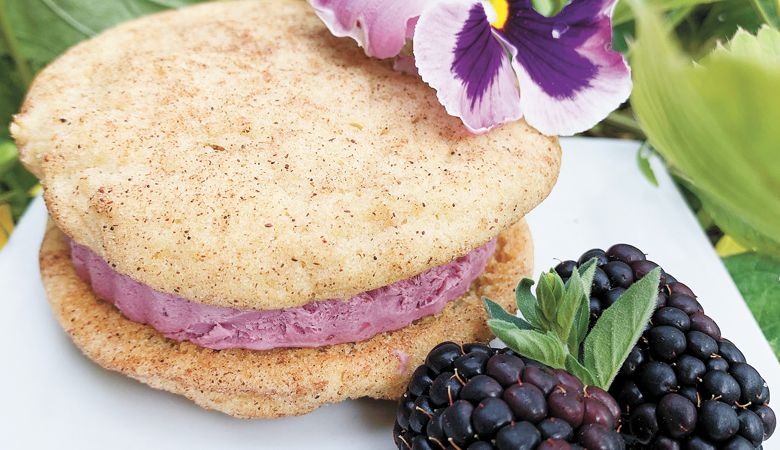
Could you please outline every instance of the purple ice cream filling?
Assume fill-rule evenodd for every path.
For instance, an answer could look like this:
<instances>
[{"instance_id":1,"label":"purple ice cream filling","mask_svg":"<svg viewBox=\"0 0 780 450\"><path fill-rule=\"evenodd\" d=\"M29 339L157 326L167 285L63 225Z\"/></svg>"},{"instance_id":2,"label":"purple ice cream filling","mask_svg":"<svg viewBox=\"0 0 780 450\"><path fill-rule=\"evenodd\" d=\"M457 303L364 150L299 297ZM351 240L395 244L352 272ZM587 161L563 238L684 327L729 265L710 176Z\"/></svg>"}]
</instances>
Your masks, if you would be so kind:
<instances>
[{"instance_id":1,"label":"purple ice cream filling","mask_svg":"<svg viewBox=\"0 0 780 450\"><path fill-rule=\"evenodd\" d=\"M172 294L160 292L112 269L103 259L88 248L71 241L71 258L77 274L90 285L97 296L112 303L130 320L151 326L166 337L179 341L189 341L199 346L214 349L241 348L259 350L287 347L316 347L365 340L383 332L401 329L418 319L438 313L451 301L460 297L468 291L472 283L484 270L497 245L494 240L447 264L435 267L410 278L379 288L358 294L346 300L338 299L315 301L300 307L271 310L246 310L208 305L194 302Z\"/></svg>"}]
</instances>

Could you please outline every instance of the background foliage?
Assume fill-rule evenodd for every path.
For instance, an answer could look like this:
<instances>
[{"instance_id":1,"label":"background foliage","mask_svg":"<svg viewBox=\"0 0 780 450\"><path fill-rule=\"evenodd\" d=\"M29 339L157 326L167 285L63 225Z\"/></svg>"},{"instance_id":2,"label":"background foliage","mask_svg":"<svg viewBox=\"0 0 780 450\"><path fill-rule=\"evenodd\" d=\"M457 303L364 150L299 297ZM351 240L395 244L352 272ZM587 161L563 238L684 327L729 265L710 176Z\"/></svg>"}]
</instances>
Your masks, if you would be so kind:
<instances>
[{"instance_id":1,"label":"background foliage","mask_svg":"<svg viewBox=\"0 0 780 450\"><path fill-rule=\"evenodd\" d=\"M780 126L780 103L777 88L780 84L780 34L777 30L780 2L755 0L663 0L649 1L631 0L619 4L615 14L616 46L625 50L631 60L635 84L630 103L591 133L611 134L646 139L647 146L639 152L640 168L653 177L645 158L649 147L658 153L677 180L720 253L724 256L727 267L774 349L780 356L780 314L773 314L780 304Z\"/></svg>"},{"instance_id":2,"label":"background foliage","mask_svg":"<svg viewBox=\"0 0 780 450\"><path fill-rule=\"evenodd\" d=\"M776 352L780 355L780 144L780 39L775 29L780 26L780 0L619 0L614 15L614 47L626 53L631 59L637 86L630 103L590 131L589 135L637 139L646 143L637 150L637 161L651 183L655 180L647 160L653 153L664 160L713 242ZM37 190L37 181L20 164L7 127L35 73L67 48L114 25L138 16L206 0L0 0L0 247ZM533 0L538 9L550 15L563 7L569 0Z\"/></svg>"}]
</instances>

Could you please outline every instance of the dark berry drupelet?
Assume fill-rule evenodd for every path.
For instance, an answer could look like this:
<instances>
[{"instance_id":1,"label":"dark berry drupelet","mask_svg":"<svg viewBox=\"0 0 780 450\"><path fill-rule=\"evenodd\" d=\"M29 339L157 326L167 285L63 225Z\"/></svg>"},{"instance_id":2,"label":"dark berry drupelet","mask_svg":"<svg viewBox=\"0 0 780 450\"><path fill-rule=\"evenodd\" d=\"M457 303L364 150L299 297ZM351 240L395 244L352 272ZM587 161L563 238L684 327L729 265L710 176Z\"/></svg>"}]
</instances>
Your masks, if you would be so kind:
<instances>
[{"instance_id":1,"label":"dark berry drupelet","mask_svg":"<svg viewBox=\"0 0 780 450\"><path fill-rule=\"evenodd\" d=\"M404 450L439 449L483 450L534 449L565 450L585 448L595 450L622 450L626 445L617 430L621 413L618 403L605 391L597 387L585 386L574 376L562 370L549 368L535 361L523 358L508 349L494 349L481 344L457 345L449 341L435 347L429 354L425 363L414 371L408 387L399 402L394 430L394 440L397 447ZM762 420L757 414L753 426Z\"/></svg>"},{"instance_id":2,"label":"dark berry drupelet","mask_svg":"<svg viewBox=\"0 0 780 450\"><path fill-rule=\"evenodd\" d=\"M639 342L632 350L609 391L618 401L622 414L621 432L630 448L645 449L727 449L758 448L773 434L777 418L769 405L769 388L758 372L748 364L743 353L730 341L722 337L720 328L706 313L691 289L662 271L656 311ZM595 257L600 275L594 278L591 296L591 326L599 318L602 312L620 299L622 293L658 265L648 260L641 250L626 244L618 244L605 251L594 249L588 251L576 261L563 261L556 269L566 282L573 270Z\"/></svg>"}]
</instances>

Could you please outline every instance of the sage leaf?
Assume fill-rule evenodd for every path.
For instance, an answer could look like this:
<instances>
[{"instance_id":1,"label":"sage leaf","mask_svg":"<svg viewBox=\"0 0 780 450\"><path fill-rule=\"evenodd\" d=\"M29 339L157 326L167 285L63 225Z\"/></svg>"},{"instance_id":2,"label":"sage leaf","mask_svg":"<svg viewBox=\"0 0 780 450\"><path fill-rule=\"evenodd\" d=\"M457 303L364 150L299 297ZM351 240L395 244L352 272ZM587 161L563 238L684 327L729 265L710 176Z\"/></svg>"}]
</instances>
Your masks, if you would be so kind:
<instances>
[{"instance_id":1,"label":"sage leaf","mask_svg":"<svg viewBox=\"0 0 780 450\"><path fill-rule=\"evenodd\" d=\"M595 274L595 270L597 267L598 258L594 257L578 268L578 272L583 286L583 291L585 296L589 298L591 292L593 279Z\"/></svg>"},{"instance_id":2,"label":"sage leaf","mask_svg":"<svg viewBox=\"0 0 780 450\"><path fill-rule=\"evenodd\" d=\"M578 315L584 293L583 283L578 270L574 270L570 278L566 283L562 297L557 306L556 321L559 331L557 334L561 341L568 342L569 338L573 331L575 321Z\"/></svg>"},{"instance_id":3,"label":"sage leaf","mask_svg":"<svg viewBox=\"0 0 780 450\"><path fill-rule=\"evenodd\" d=\"M589 301L593 278L597 267L598 258L593 258L578 268L578 270L583 287L583 294L581 297L579 306L572 325L573 329L569 336L568 343L569 351L576 355L579 354L579 347L585 338L588 330L589 320L590 314Z\"/></svg>"},{"instance_id":4,"label":"sage leaf","mask_svg":"<svg viewBox=\"0 0 780 450\"><path fill-rule=\"evenodd\" d=\"M498 319L510 323L520 329L524 329L529 330L534 329L532 325L526 321L505 311L501 306L488 298L484 298L483 300L489 319Z\"/></svg>"},{"instance_id":5,"label":"sage leaf","mask_svg":"<svg viewBox=\"0 0 780 450\"><path fill-rule=\"evenodd\" d=\"M534 283L533 279L525 278L517 285L515 292L517 307L522 314L525 320L537 327L540 325L537 311L537 301L530 290Z\"/></svg>"},{"instance_id":6,"label":"sage leaf","mask_svg":"<svg viewBox=\"0 0 780 450\"><path fill-rule=\"evenodd\" d=\"M660 268L655 268L623 293L618 301L613 305L605 310L585 340L583 357L584 365L593 376L596 385L607 390L629 353L640 337L655 308L660 280Z\"/></svg>"},{"instance_id":7,"label":"sage leaf","mask_svg":"<svg viewBox=\"0 0 780 450\"><path fill-rule=\"evenodd\" d=\"M487 322L489 327L497 337L509 347L525 357L536 360L553 368L565 368L565 360L566 352L562 343L554 334L530 330L521 330L514 326L508 322L497 319L491 319Z\"/></svg>"},{"instance_id":8,"label":"sage leaf","mask_svg":"<svg viewBox=\"0 0 780 450\"><path fill-rule=\"evenodd\" d=\"M594 385L596 381L593 376L588 369L584 366L574 357L570 354L567 354L565 361L565 369L572 374L578 378L583 383L587 385Z\"/></svg>"},{"instance_id":9,"label":"sage leaf","mask_svg":"<svg viewBox=\"0 0 780 450\"><path fill-rule=\"evenodd\" d=\"M589 299L588 297L583 296L573 324L573 331L570 335L568 342L569 350L575 355L579 353L579 348L587 335L590 316Z\"/></svg>"},{"instance_id":10,"label":"sage leaf","mask_svg":"<svg viewBox=\"0 0 780 450\"><path fill-rule=\"evenodd\" d=\"M543 328L558 331L558 327L556 318L559 300L563 294L564 286L562 281L559 275L553 271L544 273L540 277L536 292L537 304L537 311L541 314L537 314Z\"/></svg>"}]
</instances>

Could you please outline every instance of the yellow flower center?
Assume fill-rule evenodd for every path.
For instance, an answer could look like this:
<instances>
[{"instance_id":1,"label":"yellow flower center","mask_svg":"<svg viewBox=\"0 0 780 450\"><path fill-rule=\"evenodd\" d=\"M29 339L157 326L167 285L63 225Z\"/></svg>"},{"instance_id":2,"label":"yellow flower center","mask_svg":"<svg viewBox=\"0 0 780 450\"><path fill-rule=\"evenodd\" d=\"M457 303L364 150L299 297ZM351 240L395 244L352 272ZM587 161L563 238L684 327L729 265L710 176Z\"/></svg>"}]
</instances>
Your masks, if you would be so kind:
<instances>
[{"instance_id":1,"label":"yellow flower center","mask_svg":"<svg viewBox=\"0 0 780 450\"><path fill-rule=\"evenodd\" d=\"M488 0L493 9L495 13L495 19L491 23L492 26L497 29L503 29L508 19L509 11L509 2L506 0Z\"/></svg>"}]
</instances>

